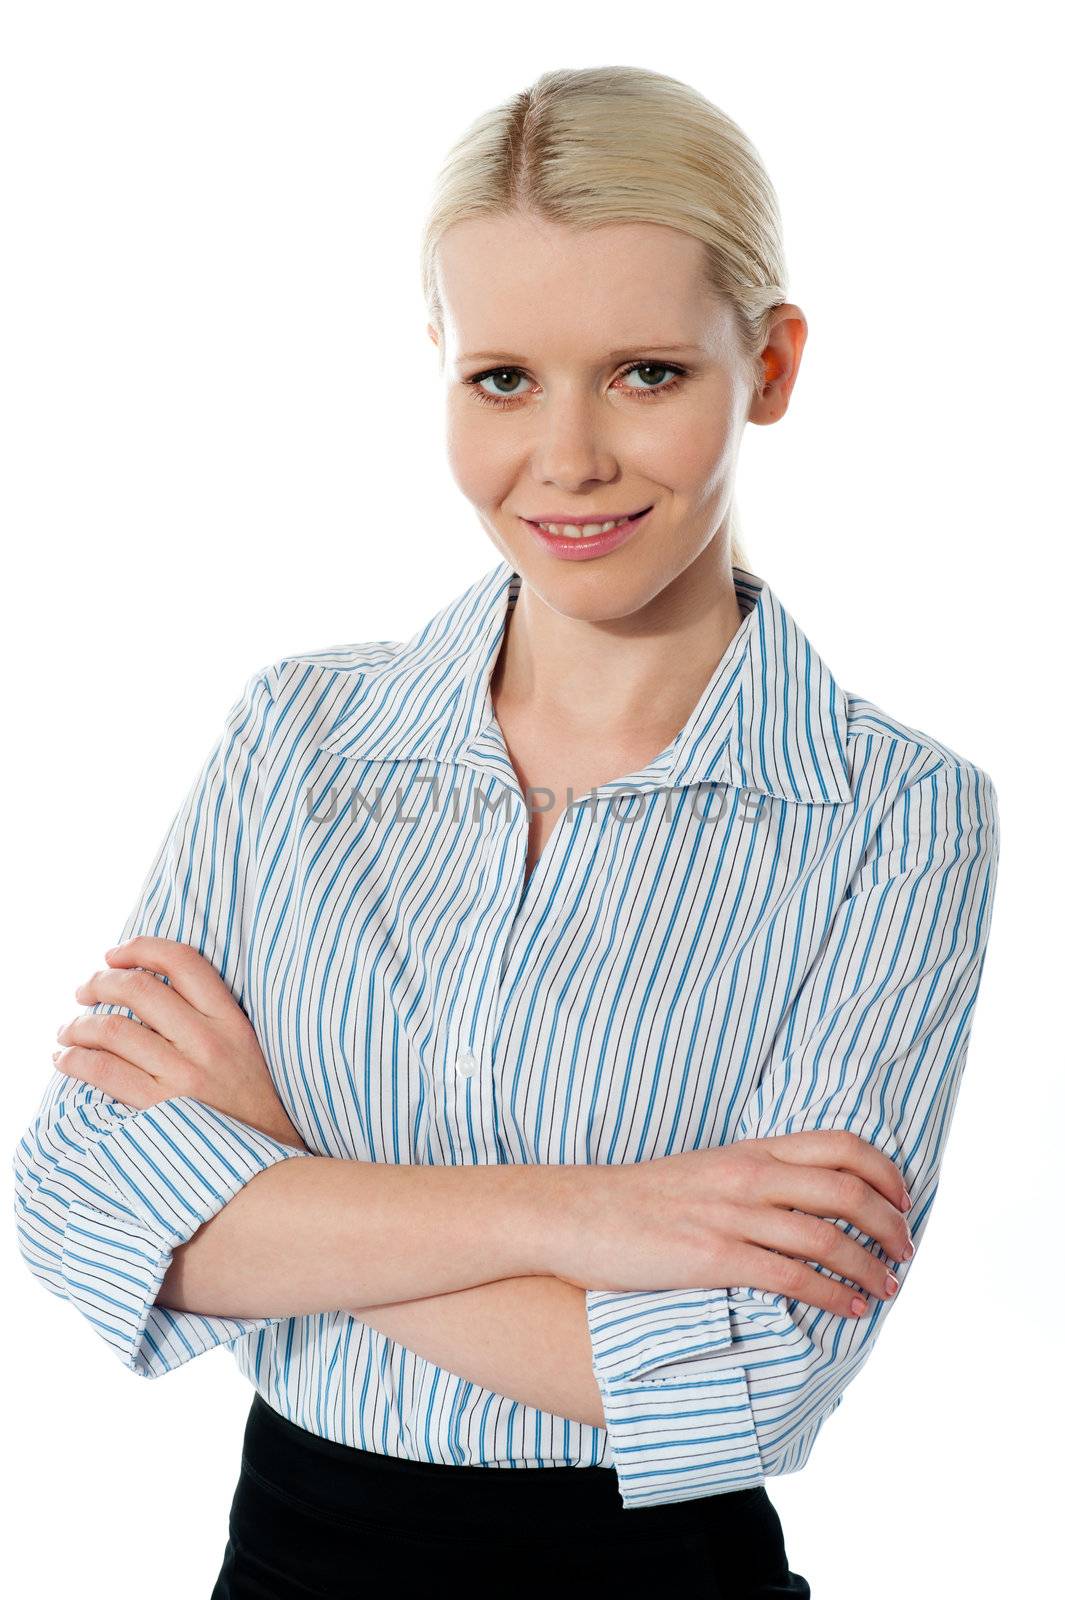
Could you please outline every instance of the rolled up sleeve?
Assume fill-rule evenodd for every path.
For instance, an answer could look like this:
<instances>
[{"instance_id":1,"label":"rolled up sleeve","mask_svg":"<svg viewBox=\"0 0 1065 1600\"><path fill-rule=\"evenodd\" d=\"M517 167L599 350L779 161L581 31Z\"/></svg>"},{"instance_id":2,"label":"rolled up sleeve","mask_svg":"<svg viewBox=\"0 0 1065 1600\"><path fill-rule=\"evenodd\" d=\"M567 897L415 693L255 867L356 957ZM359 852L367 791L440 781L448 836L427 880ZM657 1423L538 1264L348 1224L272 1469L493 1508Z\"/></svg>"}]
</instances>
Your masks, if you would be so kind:
<instances>
[{"instance_id":1,"label":"rolled up sleeve","mask_svg":"<svg viewBox=\"0 0 1065 1600\"><path fill-rule=\"evenodd\" d=\"M771 1052L736 1125L734 1140L757 1139L806 1130L845 1129L883 1151L900 1170L914 1204L908 1218L918 1252L932 1206L967 1051L984 962L997 876L999 828L996 792L987 774L970 762L941 760L898 795L876 830L774 1040ZM911 1262L892 1266L902 1286L892 1301L872 1298L864 1318L844 1318L780 1294L743 1286L643 1292L586 1291L587 1318L612 1461L626 1508L745 1489L805 1465L821 1427L870 1353L886 1317L902 1296ZM884 1262L883 1248L845 1219L832 1220Z\"/></svg>"},{"instance_id":2,"label":"rolled up sleeve","mask_svg":"<svg viewBox=\"0 0 1065 1600\"><path fill-rule=\"evenodd\" d=\"M189 1096L176 1096L142 1110L131 1107L87 1083L54 1070L39 1110L14 1152L16 1226L20 1251L32 1274L52 1293L70 1302L130 1370L142 1377L157 1377L220 1344L226 1344L284 1318L233 1318L171 1310L155 1303L175 1249L186 1242L255 1176L280 1160L311 1156ZM117 943L141 934L191 943L210 960L238 998L244 992L255 898L255 859L273 704L267 668L249 679L165 836ZM133 1013L112 1003L98 1003L87 1011Z\"/></svg>"}]
</instances>

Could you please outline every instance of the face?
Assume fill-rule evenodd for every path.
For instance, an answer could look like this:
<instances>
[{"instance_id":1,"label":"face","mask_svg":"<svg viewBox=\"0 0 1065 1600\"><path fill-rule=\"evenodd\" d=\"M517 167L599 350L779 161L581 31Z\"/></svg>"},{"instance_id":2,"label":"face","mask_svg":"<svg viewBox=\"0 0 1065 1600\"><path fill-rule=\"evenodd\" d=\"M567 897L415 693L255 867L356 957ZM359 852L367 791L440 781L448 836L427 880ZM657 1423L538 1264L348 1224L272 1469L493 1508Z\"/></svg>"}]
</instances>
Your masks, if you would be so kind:
<instances>
[{"instance_id":1,"label":"face","mask_svg":"<svg viewBox=\"0 0 1065 1600\"><path fill-rule=\"evenodd\" d=\"M732 309L704 283L704 253L699 241L668 227L637 222L582 231L520 214L455 223L441 240L439 260L448 457L457 484L475 508L491 541L536 593L561 612L594 621L626 616L732 582L722 525L730 503L744 423L774 421L786 408L805 337L805 320L796 306L777 307L757 385L741 345ZM587 542L535 529L534 522L557 518L607 520L640 516Z\"/></svg>"}]
</instances>

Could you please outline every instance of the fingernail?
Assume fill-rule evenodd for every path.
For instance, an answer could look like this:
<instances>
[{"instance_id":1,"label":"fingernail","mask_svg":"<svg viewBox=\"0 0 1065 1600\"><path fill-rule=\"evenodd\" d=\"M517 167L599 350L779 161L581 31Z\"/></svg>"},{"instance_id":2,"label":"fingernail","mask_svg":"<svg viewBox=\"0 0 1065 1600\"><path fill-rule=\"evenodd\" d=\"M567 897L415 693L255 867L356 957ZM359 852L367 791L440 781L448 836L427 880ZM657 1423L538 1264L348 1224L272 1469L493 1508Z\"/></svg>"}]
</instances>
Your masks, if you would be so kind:
<instances>
[{"instance_id":1,"label":"fingernail","mask_svg":"<svg viewBox=\"0 0 1065 1600\"><path fill-rule=\"evenodd\" d=\"M885 1291L888 1297L894 1296L898 1292L899 1286L899 1282L894 1274L888 1273L886 1277Z\"/></svg>"},{"instance_id":2,"label":"fingernail","mask_svg":"<svg viewBox=\"0 0 1065 1600\"><path fill-rule=\"evenodd\" d=\"M868 1303L857 1296L852 1299L850 1307L851 1311L855 1316L860 1317L864 1315L868 1309Z\"/></svg>"},{"instance_id":3,"label":"fingernail","mask_svg":"<svg viewBox=\"0 0 1065 1600\"><path fill-rule=\"evenodd\" d=\"M912 1205L912 1201L908 1191L904 1190L903 1193L903 1201L901 1209L905 1211L910 1209Z\"/></svg>"},{"instance_id":4,"label":"fingernail","mask_svg":"<svg viewBox=\"0 0 1065 1600\"><path fill-rule=\"evenodd\" d=\"M901 1260L908 1261L912 1259L915 1252L915 1248L911 1239L907 1243L902 1253Z\"/></svg>"}]
</instances>

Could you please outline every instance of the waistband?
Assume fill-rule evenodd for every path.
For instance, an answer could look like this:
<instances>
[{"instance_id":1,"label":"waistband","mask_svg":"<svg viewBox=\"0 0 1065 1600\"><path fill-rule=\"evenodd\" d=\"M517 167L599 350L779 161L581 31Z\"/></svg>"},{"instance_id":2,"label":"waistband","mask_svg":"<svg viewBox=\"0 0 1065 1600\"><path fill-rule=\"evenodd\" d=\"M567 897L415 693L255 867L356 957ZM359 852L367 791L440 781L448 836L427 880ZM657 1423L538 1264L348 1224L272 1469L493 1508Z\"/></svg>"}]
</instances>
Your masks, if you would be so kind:
<instances>
[{"instance_id":1,"label":"waistband","mask_svg":"<svg viewBox=\"0 0 1065 1600\"><path fill-rule=\"evenodd\" d=\"M327 1519L393 1525L441 1526L453 1531L457 1523L507 1532L547 1527L652 1532L721 1526L735 1538L745 1524L772 1514L764 1486L656 1506L624 1508L613 1466L499 1466L437 1463L401 1458L339 1443L303 1429L273 1409L256 1390L246 1424L242 1466L291 1500Z\"/></svg>"}]
</instances>

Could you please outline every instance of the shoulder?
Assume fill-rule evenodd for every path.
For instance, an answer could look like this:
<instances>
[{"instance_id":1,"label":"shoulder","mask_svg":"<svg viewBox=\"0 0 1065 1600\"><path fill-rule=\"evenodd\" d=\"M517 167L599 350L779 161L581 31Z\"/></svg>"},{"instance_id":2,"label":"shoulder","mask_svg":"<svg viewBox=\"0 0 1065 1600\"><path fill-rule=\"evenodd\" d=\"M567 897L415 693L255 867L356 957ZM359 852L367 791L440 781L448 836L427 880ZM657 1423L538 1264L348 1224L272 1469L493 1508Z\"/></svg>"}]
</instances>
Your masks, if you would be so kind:
<instances>
[{"instance_id":1,"label":"shoulder","mask_svg":"<svg viewBox=\"0 0 1065 1600\"><path fill-rule=\"evenodd\" d=\"M378 640L332 645L285 656L265 666L261 671L266 675L275 698L299 692L299 686L306 683L318 685L340 683L353 678L368 668L387 665L400 647L399 641Z\"/></svg>"},{"instance_id":2,"label":"shoulder","mask_svg":"<svg viewBox=\"0 0 1065 1600\"><path fill-rule=\"evenodd\" d=\"M883 772L886 767L907 772L909 781L918 782L937 772L962 772L970 782L980 782L993 789L990 775L973 760L928 732L906 723L866 698L845 691L848 753L852 782L861 781L863 773Z\"/></svg>"},{"instance_id":3,"label":"shoulder","mask_svg":"<svg viewBox=\"0 0 1065 1600\"><path fill-rule=\"evenodd\" d=\"M327 733L340 719L350 714L358 701L359 686L365 673L387 667L400 647L400 641L374 640L331 645L284 656L257 668L248 679L246 692L266 692L270 699L275 733L289 738L298 730L301 742L312 744Z\"/></svg>"},{"instance_id":4,"label":"shoulder","mask_svg":"<svg viewBox=\"0 0 1065 1600\"><path fill-rule=\"evenodd\" d=\"M998 793L988 772L966 755L932 735L899 719L868 699L847 692L847 755L855 807L854 816L873 836L873 853L898 850L904 859L923 843L934 854L952 852L956 862L964 852L997 858L999 843Z\"/></svg>"}]
</instances>

